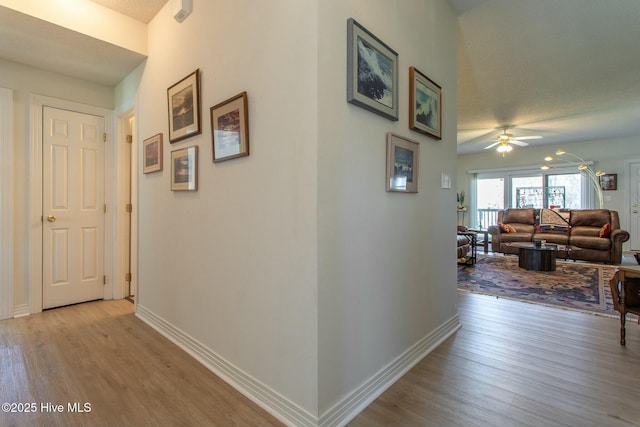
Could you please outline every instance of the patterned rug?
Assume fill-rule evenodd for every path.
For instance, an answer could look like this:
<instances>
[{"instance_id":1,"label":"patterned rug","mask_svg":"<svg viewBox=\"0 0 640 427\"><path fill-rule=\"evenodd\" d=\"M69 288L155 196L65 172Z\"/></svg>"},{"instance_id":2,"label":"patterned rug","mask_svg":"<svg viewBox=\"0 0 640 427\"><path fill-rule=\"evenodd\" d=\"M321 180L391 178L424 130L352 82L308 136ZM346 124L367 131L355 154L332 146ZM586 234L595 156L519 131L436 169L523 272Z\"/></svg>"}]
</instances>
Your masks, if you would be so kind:
<instances>
[{"instance_id":1,"label":"patterned rug","mask_svg":"<svg viewBox=\"0 0 640 427\"><path fill-rule=\"evenodd\" d=\"M557 260L557 271L549 272L528 271L518 267L518 256L481 256L475 266L458 266L458 289L466 291L536 303L603 315L620 317L613 307L609 283L615 272L615 266L600 264ZM632 316L627 315L629 321Z\"/></svg>"}]
</instances>

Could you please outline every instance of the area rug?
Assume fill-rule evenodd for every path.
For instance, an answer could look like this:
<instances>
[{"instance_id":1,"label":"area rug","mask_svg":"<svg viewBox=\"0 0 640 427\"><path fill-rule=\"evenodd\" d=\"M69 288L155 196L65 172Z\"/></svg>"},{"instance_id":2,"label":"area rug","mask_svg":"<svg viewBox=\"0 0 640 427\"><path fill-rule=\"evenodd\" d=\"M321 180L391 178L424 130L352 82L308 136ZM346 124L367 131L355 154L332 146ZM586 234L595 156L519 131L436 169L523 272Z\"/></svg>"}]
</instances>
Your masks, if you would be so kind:
<instances>
[{"instance_id":1,"label":"area rug","mask_svg":"<svg viewBox=\"0 0 640 427\"><path fill-rule=\"evenodd\" d=\"M618 317L618 313L613 307L609 283L615 272L615 266L600 264L557 260L557 271L549 272L528 271L518 267L518 257L506 255L482 256L474 266L458 266L458 289L477 293L518 300L609 316Z\"/></svg>"}]
</instances>

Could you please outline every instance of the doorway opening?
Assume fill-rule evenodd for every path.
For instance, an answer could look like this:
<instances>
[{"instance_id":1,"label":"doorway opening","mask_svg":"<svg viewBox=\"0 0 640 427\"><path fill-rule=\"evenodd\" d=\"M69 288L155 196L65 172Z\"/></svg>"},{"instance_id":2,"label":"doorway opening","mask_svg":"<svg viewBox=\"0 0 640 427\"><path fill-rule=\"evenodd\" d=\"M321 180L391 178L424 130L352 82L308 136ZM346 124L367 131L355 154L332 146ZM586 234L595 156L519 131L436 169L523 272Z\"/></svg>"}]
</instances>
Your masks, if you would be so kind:
<instances>
[{"instance_id":1,"label":"doorway opening","mask_svg":"<svg viewBox=\"0 0 640 427\"><path fill-rule=\"evenodd\" d=\"M115 262L115 235L111 226L115 221L114 210L109 208L113 204L115 192L114 181L115 150L110 129L113 129L113 111L104 108L38 95L30 95L30 123L29 204L29 222L34 225L30 230L29 241L30 265L30 313L42 312L43 306L43 244L44 222L50 223L47 219L49 214L44 215L43 202L43 114L46 107L64 111L76 112L101 118L104 122L105 136L99 135L105 149L104 180L104 206L99 210L104 212L104 232L95 231L93 235L91 229L83 230L84 236L89 242L93 238L103 238L103 253L102 258L104 262L101 272L95 269L96 273L100 277L101 297L105 299L114 299L113 275ZM86 150L84 163L90 166L94 158L90 152ZM90 263L82 266L88 274L93 274L93 267ZM55 124L59 132L64 132L64 125L61 120ZM58 241L64 243L63 232L56 232ZM55 160L64 163L64 156L60 155ZM64 199L56 198L56 203ZM92 133L89 126L86 132ZM55 221L51 221L54 225L58 220L58 216ZM94 202L90 196L87 201Z\"/></svg>"},{"instance_id":2,"label":"doorway opening","mask_svg":"<svg viewBox=\"0 0 640 427\"><path fill-rule=\"evenodd\" d=\"M134 217L136 209L135 202L135 151L136 131L135 112L132 108L118 116L117 159L117 185L118 189L117 212L117 237L118 241L116 251L118 255L117 264L116 280L118 297L125 298L134 304L137 292L137 283L135 271L135 221Z\"/></svg>"}]
</instances>

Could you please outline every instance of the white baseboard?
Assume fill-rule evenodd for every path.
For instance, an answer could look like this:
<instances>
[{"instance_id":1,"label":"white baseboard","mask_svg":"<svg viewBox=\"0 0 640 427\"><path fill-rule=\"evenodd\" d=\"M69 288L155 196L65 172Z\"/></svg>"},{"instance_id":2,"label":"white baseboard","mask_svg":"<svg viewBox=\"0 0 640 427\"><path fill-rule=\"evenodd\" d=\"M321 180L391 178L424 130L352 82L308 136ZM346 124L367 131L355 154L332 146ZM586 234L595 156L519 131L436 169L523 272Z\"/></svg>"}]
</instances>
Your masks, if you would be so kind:
<instances>
[{"instance_id":1,"label":"white baseboard","mask_svg":"<svg viewBox=\"0 0 640 427\"><path fill-rule=\"evenodd\" d=\"M285 424L292 426L321 426L325 427L342 426L347 423L434 349L461 327L457 314L416 343L323 414L319 419L230 363L201 343L144 307L138 303L136 316L189 354L248 398Z\"/></svg>"},{"instance_id":2,"label":"white baseboard","mask_svg":"<svg viewBox=\"0 0 640 427\"><path fill-rule=\"evenodd\" d=\"M13 307L13 316L14 318L26 316L30 315L30 309L28 304L20 304Z\"/></svg>"},{"instance_id":3,"label":"white baseboard","mask_svg":"<svg viewBox=\"0 0 640 427\"><path fill-rule=\"evenodd\" d=\"M177 345L237 390L275 417L284 423L291 426L318 426L317 418L305 410L224 359L203 344L147 309L139 303L136 310L136 316L171 341Z\"/></svg>"},{"instance_id":4,"label":"white baseboard","mask_svg":"<svg viewBox=\"0 0 640 427\"><path fill-rule=\"evenodd\" d=\"M370 378L330 409L320 416L319 425L323 427L344 426L421 360L461 327L457 314L435 330L420 340Z\"/></svg>"}]
</instances>

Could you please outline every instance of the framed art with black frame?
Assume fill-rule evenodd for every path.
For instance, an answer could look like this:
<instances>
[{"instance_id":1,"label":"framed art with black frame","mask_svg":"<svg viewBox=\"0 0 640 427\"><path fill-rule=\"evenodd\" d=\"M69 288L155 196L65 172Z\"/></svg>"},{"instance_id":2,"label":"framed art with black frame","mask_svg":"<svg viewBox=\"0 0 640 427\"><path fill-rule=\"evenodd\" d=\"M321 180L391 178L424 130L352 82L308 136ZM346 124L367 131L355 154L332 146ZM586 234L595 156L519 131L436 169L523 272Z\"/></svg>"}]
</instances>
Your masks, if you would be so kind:
<instances>
[{"instance_id":1,"label":"framed art with black frame","mask_svg":"<svg viewBox=\"0 0 640 427\"><path fill-rule=\"evenodd\" d=\"M394 121L398 121L398 54L383 42L352 18L347 20L347 101Z\"/></svg>"},{"instance_id":2,"label":"framed art with black frame","mask_svg":"<svg viewBox=\"0 0 640 427\"><path fill-rule=\"evenodd\" d=\"M418 142L417 142L390 132L387 135L387 156L386 179L386 191L394 192L418 193L419 156L419 151L420 147Z\"/></svg>"},{"instance_id":3,"label":"framed art with black frame","mask_svg":"<svg viewBox=\"0 0 640 427\"><path fill-rule=\"evenodd\" d=\"M428 77L412 66L409 70L410 93L409 94L409 128L439 140L442 138L442 117L441 113L442 109L442 88L434 82Z\"/></svg>"},{"instance_id":4,"label":"framed art with black frame","mask_svg":"<svg viewBox=\"0 0 640 427\"><path fill-rule=\"evenodd\" d=\"M602 190L606 191L617 190L617 174L604 174L599 177Z\"/></svg>"},{"instance_id":5,"label":"framed art with black frame","mask_svg":"<svg viewBox=\"0 0 640 427\"><path fill-rule=\"evenodd\" d=\"M169 129L169 137L170 143L174 143L201 133L200 87L200 73L198 69L172 86L167 89L168 103Z\"/></svg>"}]
</instances>

